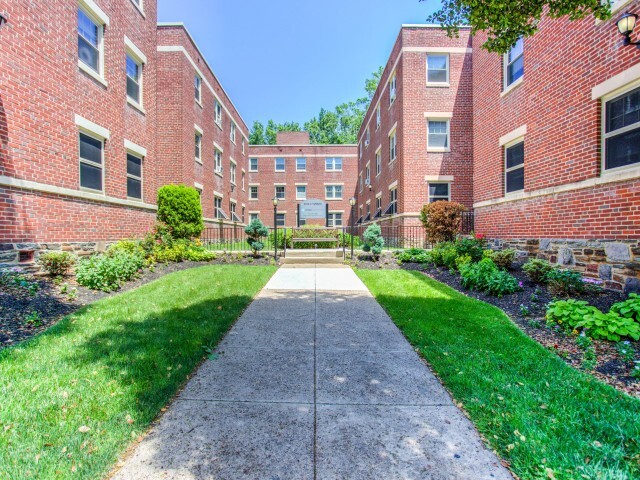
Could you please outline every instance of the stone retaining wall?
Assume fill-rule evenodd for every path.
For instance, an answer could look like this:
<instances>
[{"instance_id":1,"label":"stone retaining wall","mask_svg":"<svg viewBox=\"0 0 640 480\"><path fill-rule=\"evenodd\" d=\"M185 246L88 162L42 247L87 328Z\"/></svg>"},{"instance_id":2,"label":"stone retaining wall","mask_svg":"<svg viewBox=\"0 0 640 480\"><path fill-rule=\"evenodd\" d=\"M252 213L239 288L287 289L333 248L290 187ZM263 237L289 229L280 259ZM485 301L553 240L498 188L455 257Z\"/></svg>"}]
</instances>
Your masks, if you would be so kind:
<instances>
[{"instance_id":1,"label":"stone retaining wall","mask_svg":"<svg viewBox=\"0 0 640 480\"><path fill-rule=\"evenodd\" d=\"M98 242L72 242L50 243L6 243L0 244L0 267L17 266L33 267L34 262L40 253L47 251L67 251L79 256L86 256L96 252L104 251L108 245L115 242L96 241ZM33 255L26 261L20 261L20 253L23 252Z\"/></svg>"}]
</instances>

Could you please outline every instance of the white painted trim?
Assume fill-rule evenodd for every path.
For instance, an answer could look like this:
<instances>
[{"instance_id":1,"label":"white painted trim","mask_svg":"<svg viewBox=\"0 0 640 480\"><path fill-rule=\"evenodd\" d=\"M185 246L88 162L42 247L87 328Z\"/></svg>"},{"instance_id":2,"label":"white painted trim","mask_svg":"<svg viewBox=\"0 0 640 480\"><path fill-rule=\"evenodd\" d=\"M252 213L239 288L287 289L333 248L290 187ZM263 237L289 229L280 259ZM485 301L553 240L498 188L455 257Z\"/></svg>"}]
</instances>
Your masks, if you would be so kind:
<instances>
[{"instance_id":1,"label":"white painted trim","mask_svg":"<svg viewBox=\"0 0 640 480\"><path fill-rule=\"evenodd\" d=\"M388 190L391 190L397 187L398 183L398 180L397 180L393 182L388 186Z\"/></svg>"},{"instance_id":2,"label":"white painted trim","mask_svg":"<svg viewBox=\"0 0 640 480\"><path fill-rule=\"evenodd\" d=\"M224 198L224 194L221 193L214 190L214 196L220 198Z\"/></svg>"},{"instance_id":3,"label":"white painted trim","mask_svg":"<svg viewBox=\"0 0 640 480\"><path fill-rule=\"evenodd\" d=\"M216 150L217 149L220 153L224 153L224 151L222 147L216 142L214 140L213 144Z\"/></svg>"},{"instance_id":4,"label":"white painted trim","mask_svg":"<svg viewBox=\"0 0 640 480\"><path fill-rule=\"evenodd\" d=\"M207 79L187 51L185 47L181 46L158 46L157 51L161 53L168 52L179 52L183 53L199 76L215 98L220 104L229 117L238 125L230 111L221 100ZM224 89L211 69L205 59L205 63L225 94ZM243 137L248 141L249 139L248 135L242 129L238 127L238 129ZM246 125L246 124L240 115L241 122ZM227 95L231 104L233 105L233 103ZM161 26L170 24L159 24ZM187 34L191 37L186 28ZM204 59L204 56L200 56Z\"/></svg>"},{"instance_id":5,"label":"white painted trim","mask_svg":"<svg viewBox=\"0 0 640 480\"><path fill-rule=\"evenodd\" d=\"M424 178L425 182L454 182L454 176L452 175L425 175Z\"/></svg>"},{"instance_id":6,"label":"white painted trim","mask_svg":"<svg viewBox=\"0 0 640 480\"><path fill-rule=\"evenodd\" d=\"M248 183L248 186L260 186L260 183Z\"/></svg>"},{"instance_id":7,"label":"white painted trim","mask_svg":"<svg viewBox=\"0 0 640 480\"><path fill-rule=\"evenodd\" d=\"M104 25L109 27L110 21L109 16L92 0L78 0L79 5L90 12L92 15Z\"/></svg>"},{"instance_id":8,"label":"white painted trim","mask_svg":"<svg viewBox=\"0 0 640 480\"><path fill-rule=\"evenodd\" d=\"M75 122L76 126L80 129L98 136L105 140L110 140L110 134L109 130L86 119L75 113Z\"/></svg>"},{"instance_id":9,"label":"white painted trim","mask_svg":"<svg viewBox=\"0 0 640 480\"><path fill-rule=\"evenodd\" d=\"M272 185L277 186L285 186L288 184L286 183L275 183Z\"/></svg>"},{"instance_id":10,"label":"white painted trim","mask_svg":"<svg viewBox=\"0 0 640 480\"><path fill-rule=\"evenodd\" d=\"M298 147L306 148L315 147L321 147L325 148L330 147L356 147L359 145L357 144L302 144L282 145L278 144L274 145L268 144L254 145L250 145L251 148L268 148L283 147L287 148Z\"/></svg>"},{"instance_id":11,"label":"white painted trim","mask_svg":"<svg viewBox=\"0 0 640 480\"><path fill-rule=\"evenodd\" d=\"M125 149L135 154L145 157L147 156L147 149L132 142L126 139L124 141L124 145Z\"/></svg>"},{"instance_id":12,"label":"white painted trim","mask_svg":"<svg viewBox=\"0 0 640 480\"><path fill-rule=\"evenodd\" d=\"M133 100L127 96L127 104L131 106L133 108L137 110L141 113L145 115L146 115L146 110L138 103Z\"/></svg>"},{"instance_id":13,"label":"white painted trim","mask_svg":"<svg viewBox=\"0 0 640 480\"><path fill-rule=\"evenodd\" d=\"M230 156L230 162L237 166L237 162L232 158Z\"/></svg>"},{"instance_id":14,"label":"white painted trim","mask_svg":"<svg viewBox=\"0 0 640 480\"><path fill-rule=\"evenodd\" d=\"M127 49L132 55L136 60L143 64L147 64L147 57L125 34L124 38L124 42Z\"/></svg>"},{"instance_id":15,"label":"white painted trim","mask_svg":"<svg viewBox=\"0 0 640 480\"><path fill-rule=\"evenodd\" d=\"M144 0L140 0L140 5L137 5L134 0L131 0L131 2L138 11L143 17L144 18L146 18L146 16L143 9L144 5Z\"/></svg>"},{"instance_id":16,"label":"white painted trim","mask_svg":"<svg viewBox=\"0 0 640 480\"><path fill-rule=\"evenodd\" d=\"M403 53L435 53L458 54L472 54L472 48L460 47L440 47L432 46L430 47L403 47L401 51Z\"/></svg>"},{"instance_id":17,"label":"white painted trim","mask_svg":"<svg viewBox=\"0 0 640 480\"><path fill-rule=\"evenodd\" d=\"M597 186L640 179L640 167L634 168L630 168L624 171L605 173L601 176L578 182L551 187L527 192L518 192L505 197L479 202L474 204L474 208L480 208L495 205L545 196L569 192L587 188L592 188Z\"/></svg>"},{"instance_id":18,"label":"white painted trim","mask_svg":"<svg viewBox=\"0 0 640 480\"><path fill-rule=\"evenodd\" d=\"M525 124L508 133L504 135L499 138L499 145L504 146L520 138L524 137L527 133L527 125Z\"/></svg>"},{"instance_id":19,"label":"white painted trim","mask_svg":"<svg viewBox=\"0 0 640 480\"><path fill-rule=\"evenodd\" d=\"M202 191L204 190L204 188L202 184L198 182L194 182L194 187L199 190Z\"/></svg>"},{"instance_id":20,"label":"white painted trim","mask_svg":"<svg viewBox=\"0 0 640 480\"><path fill-rule=\"evenodd\" d=\"M426 23L424 24L403 24L402 23L401 28L420 28L439 29L444 31L444 30L440 24L430 24ZM458 25L457 29L464 30L472 28L467 25Z\"/></svg>"},{"instance_id":21,"label":"white painted trim","mask_svg":"<svg viewBox=\"0 0 640 480\"><path fill-rule=\"evenodd\" d=\"M318 154L304 155L304 158L342 158L356 158L359 156L356 154L350 154L330 153L325 154ZM271 159L280 158L302 158L300 154L271 154L255 155L251 155L250 158L254 158L258 159L263 158L273 158ZM253 148L253 146L250 147Z\"/></svg>"},{"instance_id":22,"label":"white painted trim","mask_svg":"<svg viewBox=\"0 0 640 480\"><path fill-rule=\"evenodd\" d=\"M195 131L199 133L201 137L202 135L203 137L203 130L199 125L195 124L194 123L194 127Z\"/></svg>"},{"instance_id":23,"label":"white painted trim","mask_svg":"<svg viewBox=\"0 0 640 480\"><path fill-rule=\"evenodd\" d=\"M613 93L619 89L626 88L631 83L640 80L640 63L635 65L612 77L596 86L592 88L592 100L595 100Z\"/></svg>"},{"instance_id":24,"label":"white painted trim","mask_svg":"<svg viewBox=\"0 0 640 480\"><path fill-rule=\"evenodd\" d=\"M261 211L259 210L251 210L246 213L250 214L260 214Z\"/></svg>"},{"instance_id":25,"label":"white painted trim","mask_svg":"<svg viewBox=\"0 0 640 480\"><path fill-rule=\"evenodd\" d=\"M439 119L451 119L454 113L450 112L424 112L424 117L436 120Z\"/></svg>"},{"instance_id":26,"label":"white painted trim","mask_svg":"<svg viewBox=\"0 0 640 480\"><path fill-rule=\"evenodd\" d=\"M377 148L374 153L375 154L377 155L380 151L381 153L382 145L381 143Z\"/></svg>"},{"instance_id":27,"label":"white painted trim","mask_svg":"<svg viewBox=\"0 0 640 480\"><path fill-rule=\"evenodd\" d=\"M148 210L158 210L156 205L143 203L138 200L135 201L106 196L102 194L92 193L88 191L76 190L24 180L6 176L0 176L0 186L11 187L38 192L47 193L85 200L131 207Z\"/></svg>"},{"instance_id":28,"label":"white painted trim","mask_svg":"<svg viewBox=\"0 0 640 480\"><path fill-rule=\"evenodd\" d=\"M344 182L325 182L324 185L327 186L344 186Z\"/></svg>"},{"instance_id":29,"label":"white painted trim","mask_svg":"<svg viewBox=\"0 0 640 480\"><path fill-rule=\"evenodd\" d=\"M390 130L389 129L388 137L390 137L397 129L398 122L396 121Z\"/></svg>"},{"instance_id":30,"label":"white painted trim","mask_svg":"<svg viewBox=\"0 0 640 480\"><path fill-rule=\"evenodd\" d=\"M295 183L295 186L306 186L309 184L305 182L306 183Z\"/></svg>"},{"instance_id":31,"label":"white painted trim","mask_svg":"<svg viewBox=\"0 0 640 480\"><path fill-rule=\"evenodd\" d=\"M524 80L524 75L523 75L508 86L508 87L504 88L500 95L501 98L508 94L522 84Z\"/></svg>"},{"instance_id":32,"label":"white painted trim","mask_svg":"<svg viewBox=\"0 0 640 480\"><path fill-rule=\"evenodd\" d=\"M81 70L106 87L109 85L105 78L98 73L90 67L80 60L78 60L78 66L80 70ZM101 51L100 55L103 56L103 52Z\"/></svg>"}]
</instances>

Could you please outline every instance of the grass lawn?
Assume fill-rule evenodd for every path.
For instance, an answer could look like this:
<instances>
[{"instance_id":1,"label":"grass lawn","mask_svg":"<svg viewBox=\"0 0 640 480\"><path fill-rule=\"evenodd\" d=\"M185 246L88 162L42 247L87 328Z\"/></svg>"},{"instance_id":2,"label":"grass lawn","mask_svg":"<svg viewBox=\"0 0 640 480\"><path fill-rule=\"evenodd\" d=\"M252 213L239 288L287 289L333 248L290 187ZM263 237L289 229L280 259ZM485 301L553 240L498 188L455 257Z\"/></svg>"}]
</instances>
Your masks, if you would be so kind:
<instances>
[{"instance_id":1,"label":"grass lawn","mask_svg":"<svg viewBox=\"0 0 640 480\"><path fill-rule=\"evenodd\" d=\"M0 352L0 478L75 478L98 479L106 473L131 441L139 436L178 390L187 377L221 338L275 271L275 267L225 265L203 267L174 273L139 288L95 303L77 311L43 334L19 346Z\"/></svg>"},{"instance_id":2,"label":"grass lawn","mask_svg":"<svg viewBox=\"0 0 640 480\"><path fill-rule=\"evenodd\" d=\"M597 479L602 480L640 478L640 402L568 366L559 358L522 333L501 310L466 296L417 272L359 270L358 274L408 339L426 359L457 401L462 404L477 427L489 443L522 479Z\"/></svg>"}]
</instances>

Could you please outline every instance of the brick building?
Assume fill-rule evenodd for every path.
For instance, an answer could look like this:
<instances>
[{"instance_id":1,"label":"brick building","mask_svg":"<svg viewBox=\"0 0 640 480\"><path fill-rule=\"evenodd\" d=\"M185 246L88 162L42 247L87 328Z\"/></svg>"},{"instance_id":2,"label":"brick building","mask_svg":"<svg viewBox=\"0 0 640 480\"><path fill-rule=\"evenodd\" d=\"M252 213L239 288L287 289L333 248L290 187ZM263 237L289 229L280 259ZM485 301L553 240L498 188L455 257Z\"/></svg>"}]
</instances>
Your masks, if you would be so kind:
<instances>
[{"instance_id":1,"label":"brick building","mask_svg":"<svg viewBox=\"0 0 640 480\"><path fill-rule=\"evenodd\" d=\"M359 133L358 142L359 151L357 197L358 221L364 225L376 221L384 225L417 225L420 209L429 201L444 199L460 202L471 208L473 201L473 143L472 60L471 39L468 29L461 29L459 38L450 38L438 27L426 25L404 25L401 29Z\"/></svg>"},{"instance_id":2,"label":"brick building","mask_svg":"<svg viewBox=\"0 0 640 480\"><path fill-rule=\"evenodd\" d=\"M336 226L349 225L351 208L349 202L356 185L357 169L357 147L353 145L311 145L308 132L282 132L277 134L277 145L249 146L247 221L258 217L267 225L273 225L274 221L273 197L278 197L278 226L298 226L298 205L305 200L321 200L328 205L328 226ZM312 219L307 223L324 224L323 219Z\"/></svg>"}]
</instances>

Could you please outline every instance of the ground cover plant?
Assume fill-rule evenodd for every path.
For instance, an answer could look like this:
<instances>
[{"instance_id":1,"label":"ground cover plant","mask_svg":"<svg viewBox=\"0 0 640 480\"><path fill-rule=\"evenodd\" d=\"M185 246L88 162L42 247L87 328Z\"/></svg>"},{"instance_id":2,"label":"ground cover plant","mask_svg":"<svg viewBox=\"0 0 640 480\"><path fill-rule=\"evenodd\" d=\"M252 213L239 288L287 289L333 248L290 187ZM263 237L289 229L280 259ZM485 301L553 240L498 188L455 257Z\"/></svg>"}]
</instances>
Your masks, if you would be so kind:
<instances>
[{"instance_id":1,"label":"ground cover plant","mask_svg":"<svg viewBox=\"0 0 640 480\"><path fill-rule=\"evenodd\" d=\"M419 353L424 356L459 404L463 406L486 440L522 479L554 478L558 480L588 478L616 479L637 478L640 474L640 401L630 397L565 364L559 357L528 337L513 324L505 314L495 307L468 297L418 272L376 270L357 270L358 274Z\"/></svg>"},{"instance_id":2,"label":"ground cover plant","mask_svg":"<svg viewBox=\"0 0 640 480\"><path fill-rule=\"evenodd\" d=\"M275 267L221 266L215 265L192 269L172 274L137 289L96 302L75 312L44 333L18 346L0 351L0 377L3 381L0 391L0 478L102 478L131 441L141 435L202 359L210 354L219 340L275 271Z\"/></svg>"}]
</instances>

